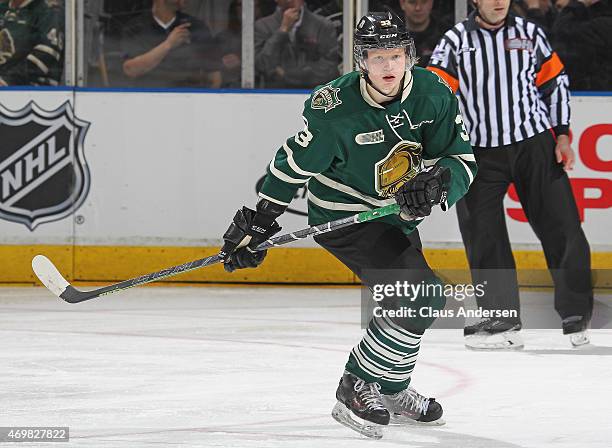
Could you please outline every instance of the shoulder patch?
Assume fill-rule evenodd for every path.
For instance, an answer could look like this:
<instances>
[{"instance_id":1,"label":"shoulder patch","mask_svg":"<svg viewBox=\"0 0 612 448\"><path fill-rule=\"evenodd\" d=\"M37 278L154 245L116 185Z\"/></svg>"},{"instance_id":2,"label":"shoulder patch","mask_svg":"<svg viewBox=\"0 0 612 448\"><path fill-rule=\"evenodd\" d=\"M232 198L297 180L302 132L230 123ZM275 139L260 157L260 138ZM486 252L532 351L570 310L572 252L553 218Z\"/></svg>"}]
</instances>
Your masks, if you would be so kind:
<instances>
[{"instance_id":1,"label":"shoulder patch","mask_svg":"<svg viewBox=\"0 0 612 448\"><path fill-rule=\"evenodd\" d=\"M342 102L339 98L338 93L340 90L340 88L335 88L329 85L327 85L315 92L312 97L311 102L311 109L321 109L327 112L342 104Z\"/></svg>"},{"instance_id":2,"label":"shoulder patch","mask_svg":"<svg viewBox=\"0 0 612 448\"><path fill-rule=\"evenodd\" d=\"M450 93L454 95L453 89L452 89L447 80L442 77L437 71L433 71L433 70L429 72L435 75L436 75L438 82L444 86L448 89Z\"/></svg>"}]
</instances>

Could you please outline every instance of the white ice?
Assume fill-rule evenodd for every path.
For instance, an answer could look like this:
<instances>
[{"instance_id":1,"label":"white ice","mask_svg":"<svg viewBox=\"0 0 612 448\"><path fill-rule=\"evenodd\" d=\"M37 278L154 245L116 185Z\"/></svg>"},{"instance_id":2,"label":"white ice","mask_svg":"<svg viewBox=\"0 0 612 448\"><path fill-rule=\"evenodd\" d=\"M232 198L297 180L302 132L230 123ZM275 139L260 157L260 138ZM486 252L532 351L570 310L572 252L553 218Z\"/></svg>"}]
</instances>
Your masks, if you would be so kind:
<instances>
[{"instance_id":1,"label":"white ice","mask_svg":"<svg viewBox=\"0 0 612 448\"><path fill-rule=\"evenodd\" d=\"M460 330L433 330L426 333L412 383L420 392L436 396L445 408L446 427L387 428L382 441L367 440L332 420L329 414L335 402L334 393L349 350L360 339L358 288L188 288L148 287L73 305L64 303L42 288L0 288L0 426L70 426L70 444L24 444L20 446L121 447L340 447L509 448L523 447L606 448L612 447L612 330L592 331L593 349L574 351L559 330L524 331L525 349L515 353L471 352L464 349Z\"/></svg>"}]
</instances>

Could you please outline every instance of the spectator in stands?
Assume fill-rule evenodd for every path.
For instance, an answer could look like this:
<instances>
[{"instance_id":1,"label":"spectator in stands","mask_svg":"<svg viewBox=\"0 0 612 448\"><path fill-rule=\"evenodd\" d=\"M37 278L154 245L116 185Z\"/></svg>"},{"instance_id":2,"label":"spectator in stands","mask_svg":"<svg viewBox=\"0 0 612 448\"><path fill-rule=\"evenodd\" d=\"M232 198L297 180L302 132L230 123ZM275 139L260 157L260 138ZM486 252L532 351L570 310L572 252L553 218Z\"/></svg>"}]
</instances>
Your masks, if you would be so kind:
<instances>
[{"instance_id":1,"label":"spectator in stands","mask_svg":"<svg viewBox=\"0 0 612 448\"><path fill-rule=\"evenodd\" d=\"M219 66L213 55L213 40L208 27L200 20L181 11L186 0L153 0L152 10L146 11L127 24L122 38L121 47L124 55L123 72L130 78L134 80L133 84L140 87L206 87L210 85L209 78L211 72L218 71Z\"/></svg>"},{"instance_id":2,"label":"spectator in stands","mask_svg":"<svg viewBox=\"0 0 612 448\"><path fill-rule=\"evenodd\" d=\"M555 8L559 11L566 7L569 4L570 0L555 0L554 3Z\"/></svg>"},{"instance_id":3,"label":"spectator in stands","mask_svg":"<svg viewBox=\"0 0 612 448\"><path fill-rule=\"evenodd\" d=\"M417 54L419 58L418 66L427 67L431 55L438 42L442 36L453 24L441 21L431 14L434 0L399 0L400 6L404 13L406 25L410 33L414 40Z\"/></svg>"},{"instance_id":4,"label":"spectator in stands","mask_svg":"<svg viewBox=\"0 0 612 448\"><path fill-rule=\"evenodd\" d=\"M338 59L339 63L338 68L338 73L342 72L343 31L343 0L331 0L313 12L314 13L331 21L335 28L337 37Z\"/></svg>"},{"instance_id":5,"label":"spectator in stands","mask_svg":"<svg viewBox=\"0 0 612 448\"><path fill-rule=\"evenodd\" d=\"M315 14L319 15L328 19L335 25L337 34L339 37L342 33L343 18L342 20L343 0L331 0L314 11ZM341 41L340 36L339 38L339 43Z\"/></svg>"},{"instance_id":6,"label":"spectator in stands","mask_svg":"<svg viewBox=\"0 0 612 448\"><path fill-rule=\"evenodd\" d=\"M230 88L237 88L241 87L241 77L242 33L242 0L232 0L229 5L228 24L227 28L215 36L215 48L217 48L221 57L221 66L218 81L213 84L213 87Z\"/></svg>"},{"instance_id":7,"label":"spectator in stands","mask_svg":"<svg viewBox=\"0 0 612 448\"><path fill-rule=\"evenodd\" d=\"M570 80L570 89L575 90L585 90L608 91L612 89L612 2L608 0L571 0L567 6L561 10L553 28L553 35L560 57L563 61Z\"/></svg>"},{"instance_id":8,"label":"spectator in stands","mask_svg":"<svg viewBox=\"0 0 612 448\"><path fill-rule=\"evenodd\" d=\"M64 58L64 21L65 13L63 3L58 0L10 0L5 2L0 2L0 86L23 85L36 85L57 86L60 82L63 70Z\"/></svg>"},{"instance_id":9,"label":"spectator in stands","mask_svg":"<svg viewBox=\"0 0 612 448\"><path fill-rule=\"evenodd\" d=\"M242 66L241 62L242 46L242 0L232 0L229 5L228 24L227 28L215 36L215 48L219 50L221 65L219 79L218 83L213 84L213 87L230 88L237 88L241 87L241 72ZM261 18L260 2L255 0L255 19Z\"/></svg>"},{"instance_id":10,"label":"spectator in stands","mask_svg":"<svg viewBox=\"0 0 612 448\"><path fill-rule=\"evenodd\" d=\"M384 11L391 10L401 18L403 14L400 4L400 0L370 0L369 5L369 11Z\"/></svg>"},{"instance_id":11,"label":"spectator in stands","mask_svg":"<svg viewBox=\"0 0 612 448\"><path fill-rule=\"evenodd\" d=\"M515 14L525 18L537 24L544 29L547 34L549 35L558 13L553 1L549 0L516 0L511 8Z\"/></svg>"},{"instance_id":12,"label":"spectator in stands","mask_svg":"<svg viewBox=\"0 0 612 448\"><path fill-rule=\"evenodd\" d=\"M260 0L260 8L262 13L262 17L267 16L271 14L275 11L277 7L276 0Z\"/></svg>"},{"instance_id":13,"label":"spectator in stands","mask_svg":"<svg viewBox=\"0 0 612 448\"><path fill-rule=\"evenodd\" d=\"M306 6L312 11L316 11L316 10L321 8L326 4L328 3L328 0L306 0Z\"/></svg>"},{"instance_id":14,"label":"spectator in stands","mask_svg":"<svg viewBox=\"0 0 612 448\"><path fill-rule=\"evenodd\" d=\"M338 76L339 51L335 27L330 21L311 12L304 6L304 0L276 0L277 8L273 14L255 21L255 65L257 74L263 87L274 88L310 88L327 82Z\"/></svg>"}]
</instances>

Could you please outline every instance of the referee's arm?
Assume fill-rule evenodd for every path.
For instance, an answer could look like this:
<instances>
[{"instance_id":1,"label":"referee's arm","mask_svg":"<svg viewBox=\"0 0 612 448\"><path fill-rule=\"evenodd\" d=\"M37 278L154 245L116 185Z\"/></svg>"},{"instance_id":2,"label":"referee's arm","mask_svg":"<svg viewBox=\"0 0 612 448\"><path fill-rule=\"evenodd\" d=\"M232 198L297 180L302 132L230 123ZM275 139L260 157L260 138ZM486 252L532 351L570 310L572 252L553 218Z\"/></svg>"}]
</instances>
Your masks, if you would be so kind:
<instances>
[{"instance_id":1,"label":"referee's arm","mask_svg":"<svg viewBox=\"0 0 612 448\"><path fill-rule=\"evenodd\" d=\"M456 45L449 37L449 30L442 38L432 53L427 69L436 73L448 84L453 93L456 93L459 88L459 77L457 72L456 53L457 50Z\"/></svg>"},{"instance_id":2,"label":"referee's arm","mask_svg":"<svg viewBox=\"0 0 612 448\"><path fill-rule=\"evenodd\" d=\"M569 134L570 114L570 104L569 79L565 71L563 64L557 54L552 48L543 30L538 27L535 42L536 74L535 83L542 99L548 107L550 121L556 136Z\"/></svg>"}]
</instances>

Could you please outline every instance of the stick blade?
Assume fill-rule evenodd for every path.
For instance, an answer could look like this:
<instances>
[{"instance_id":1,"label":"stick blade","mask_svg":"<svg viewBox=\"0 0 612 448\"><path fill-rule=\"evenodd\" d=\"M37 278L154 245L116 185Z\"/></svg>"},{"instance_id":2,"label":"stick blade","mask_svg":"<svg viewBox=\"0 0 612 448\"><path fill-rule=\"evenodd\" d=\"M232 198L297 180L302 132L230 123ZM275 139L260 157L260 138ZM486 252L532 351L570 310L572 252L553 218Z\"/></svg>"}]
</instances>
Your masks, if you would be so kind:
<instances>
[{"instance_id":1,"label":"stick blade","mask_svg":"<svg viewBox=\"0 0 612 448\"><path fill-rule=\"evenodd\" d=\"M32 261L32 268L35 274L44 286L48 288L53 294L59 297L71 286L48 258L42 255L36 255Z\"/></svg>"}]
</instances>

